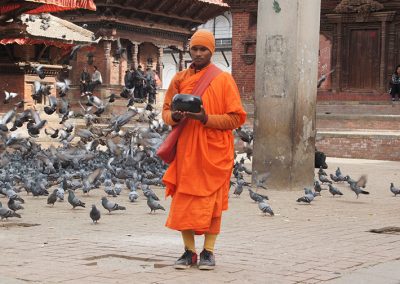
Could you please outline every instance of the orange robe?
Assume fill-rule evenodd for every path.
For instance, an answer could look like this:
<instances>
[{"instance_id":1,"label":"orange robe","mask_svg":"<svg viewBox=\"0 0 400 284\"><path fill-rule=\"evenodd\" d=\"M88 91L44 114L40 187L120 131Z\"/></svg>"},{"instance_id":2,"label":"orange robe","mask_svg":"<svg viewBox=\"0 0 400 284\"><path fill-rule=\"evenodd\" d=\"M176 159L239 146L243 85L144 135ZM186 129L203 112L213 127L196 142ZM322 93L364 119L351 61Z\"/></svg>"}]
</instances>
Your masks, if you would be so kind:
<instances>
[{"instance_id":1,"label":"orange robe","mask_svg":"<svg viewBox=\"0 0 400 284\"><path fill-rule=\"evenodd\" d=\"M172 196L172 202L166 226L176 230L194 230L198 235L206 232L215 234L219 233L222 211L228 209L228 196L230 184L230 180L234 159L234 147L232 130L243 124L247 118L242 106L238 89L230 73L222 72L213 80L202 96L203 106L208 116L208 122L204 125L199 121L190 119L181 134L178 140L176 157L167 170L163 178L163 182L166 186L166 196ZM171 83L165 96L162 115L165 122L170 125L177 124L172 120L170 107L173 96L178 93L190 95L197 82L204 73L208 66L196 73L194 69L190 68L176 74Z\"/></svg>"}]
</instances>

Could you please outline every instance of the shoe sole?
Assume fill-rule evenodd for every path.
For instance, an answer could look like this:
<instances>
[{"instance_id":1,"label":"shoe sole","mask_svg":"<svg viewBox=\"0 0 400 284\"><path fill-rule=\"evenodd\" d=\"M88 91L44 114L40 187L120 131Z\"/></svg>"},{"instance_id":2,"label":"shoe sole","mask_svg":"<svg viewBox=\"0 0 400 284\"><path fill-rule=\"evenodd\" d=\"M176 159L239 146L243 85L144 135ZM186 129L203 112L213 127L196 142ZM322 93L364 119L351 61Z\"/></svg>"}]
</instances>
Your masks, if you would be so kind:
<instances>
[{"instance_id":1,"label":"shoe sole","mask_svg":"<svg viewBox=\"0 0 400 284\"><path fill-rule=\"evenodd\" d=\"M173 267L178 270L183 270L188 269L193 265L174 265Z\"/></svg>"},{"instance_id":2,"label":"shoe sole","mask_svg":"<svg viewBox=\"0 0 400 284\"><path fill-rule=\"evenodd\" d=\"M203 265L205 266L202 265L197 267L199 268L197 269L202 270L214 270L215 268L215 266L211 266Z\"/></svg>"}]
</instances>

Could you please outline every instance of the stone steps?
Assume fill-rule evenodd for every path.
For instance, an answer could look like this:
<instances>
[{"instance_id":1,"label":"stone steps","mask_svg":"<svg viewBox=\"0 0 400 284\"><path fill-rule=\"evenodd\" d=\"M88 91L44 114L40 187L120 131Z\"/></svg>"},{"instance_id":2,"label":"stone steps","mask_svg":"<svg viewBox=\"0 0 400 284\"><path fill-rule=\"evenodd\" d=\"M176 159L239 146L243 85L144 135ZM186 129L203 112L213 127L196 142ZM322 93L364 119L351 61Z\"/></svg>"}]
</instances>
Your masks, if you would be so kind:
<instances>
[{"instance_id":1,"label":"stone steps","mask_svg":"<svg viewBox=\"0 0 400 284\"><path fill-rule=\"evenodd\" d=\"M329 157L358 158L400 161L400 106L399 102L373 102L344 102L330 102L318 103L317 110L316 124L317 130L316 146L318 150L325 152Z\"/></svg>"}]
</instances>

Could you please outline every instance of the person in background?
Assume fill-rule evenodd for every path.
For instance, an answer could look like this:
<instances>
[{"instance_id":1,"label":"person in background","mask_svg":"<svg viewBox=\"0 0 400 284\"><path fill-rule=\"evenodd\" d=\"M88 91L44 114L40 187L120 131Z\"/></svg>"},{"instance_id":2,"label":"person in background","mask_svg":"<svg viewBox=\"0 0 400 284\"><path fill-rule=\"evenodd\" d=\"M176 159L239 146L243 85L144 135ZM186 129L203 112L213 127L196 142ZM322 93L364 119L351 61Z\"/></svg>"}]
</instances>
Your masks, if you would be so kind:
<instances>
[{"instance_id":1,"label":"person in background","mask_svg":"<svg viewBox=\"0 0 400 284\"><path fill-rule=\"evenodd\" d=\"M145 82L144 74L142 70L142 66L140 64L137 69L134 73L134 85L135 89L134 90L134 98L143 99L145 90L144 89L144 80Z\"/></svg>"},{"instance_id":2,"label":"person in background","mask_svg":"<svg viewBox=\"0 0 400 284\"><path fill-rule=\"evenodd\" d=\"M97 67L98 66L93 66L93 71L94 71L92 75L91 81L89 85L89 91L93 93L94 89L98 86L102 84L102 76L100 72Z\"/></svg>"},{"instance_id":3,"label":"person in background","mask_svg":"<svg viewBox=\"0 0 400 284\"><path fill-rule=\"evenodd\" d=\"M90 75L87 70L87 67L85 66L80 76L80 91L83 96L88 90L89 85L90 81Z\"/></svg>"},{"instance_id":4,"label":"person in background","mask_svg":"<svg viewBox=\"0 0 400 284\"><path fill-rule=\"evenodd\" d=\"M125 74L124 81L125 87L128 89L132 89L134 86L133 75L134 77L133 73L132 68L131 69L127 69Z\"/></svg>"},{"instance_id":5,"label":"person in background","mask_svg":"<svg viewBox=\"0 0 400 284\"><path fill-rule=\"evenodd\" d=\"M396 99L396 94L397 96L397 100L399 100L400 94L400 65L398 65L395 70L392 76L390 83L391 87L390 92L391 98L392 96L392 101L395 101Z\"/></svg>"},{"instance_id":6,"label":"person in background","mask_svg":"<svg viewBox=\"0 0 400 284\"><path fill-rule=\"evenodd\" d=\"M150 69L152 68L148 68L146 69L145 78L146 82L145 97L148 96L148 103L152 104L155 103L156 95L156 86L154 76L154 72Z\"/></svg>"}]
</instances>

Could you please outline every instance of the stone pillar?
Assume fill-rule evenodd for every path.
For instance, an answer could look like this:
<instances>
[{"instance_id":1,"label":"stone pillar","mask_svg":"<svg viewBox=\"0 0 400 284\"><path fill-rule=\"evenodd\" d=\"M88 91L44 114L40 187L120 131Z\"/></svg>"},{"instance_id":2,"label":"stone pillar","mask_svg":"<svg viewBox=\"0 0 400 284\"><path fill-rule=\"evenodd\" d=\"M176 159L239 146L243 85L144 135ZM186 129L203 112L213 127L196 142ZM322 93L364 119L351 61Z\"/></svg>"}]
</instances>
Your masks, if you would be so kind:
<instances>
[{"instance_id":1,"label":"stone pillar","mask_svg":"<svg viewBox=\"0 0 400 284\"><path fill-rule=\"evenodd\" d=\"M383 92L384 91L387 84L385 83L386 75L386 39L387 27L387 23L386 21L382 21L381 26L381 53L380 72L380 88Z\"/></svg>"},{"instance_id":2,"label":"stone pillar","mask_svg":"<svg viewBox=\"0 0 400 284\"><path fill-rule=\"evenodd\" d=\"M138 66L138 44L133 44L132 49L132 65L133 65L136 70Z\"/></svg>"},{"instance_id":3,"label":"stone pillar","mask_svg":"<svg viewBox=\"0 0 400 284\"><path fill-rule=\"evenodd\" d=\"M102 73L103 80L103 84L108 85L110 84L111 70L112 59L111 56L111 47L112 43L111 40L106 40L103 42L104 54L104 76Z\"/></svg>"},{"instance_id":4,"label":"stone pillar","mask_svg":"<svg viewBox=\"0 0 400 284\"><path fill-rule=\"evenodd\" d=\"M265 174L270 174L267 183L269 187L283 190L294 189L300 190L304 187L313 185L314 170L315 138L316 133L315 126L319 38L320 14L321 0L279 0L280 7L276 7L276 2L272 0L259 1L258 7L255 104L253 170L253 182Z\"/></svg>"},{"instance_id":5,"label":"stone pillar","mask_svg":"<svg viewBox=\"0 0 400 284\"><path fill-rule=\"evenodd\" d=\"M158 57L156 69L158 72L159 77L162 82L163 66L162 60L163 58L163 47L159 47L158 50Z\"/></svg>"},{"instance_id":6,"label":"stone pillar","mask_svg":"<svg viewBox=\"0 0 400 284\"><path fill-rule=\"evenodd\" d=\"M336 53L336 64L335 71L332 75L334 79L334 88L336 92L340 92L341 88L341 63L342 59L341 55L342 47L342 24L340 21L336 26Z\"/></svg>"}]
</instances>

